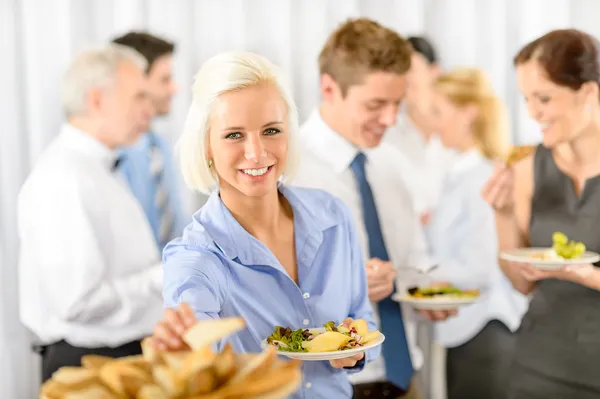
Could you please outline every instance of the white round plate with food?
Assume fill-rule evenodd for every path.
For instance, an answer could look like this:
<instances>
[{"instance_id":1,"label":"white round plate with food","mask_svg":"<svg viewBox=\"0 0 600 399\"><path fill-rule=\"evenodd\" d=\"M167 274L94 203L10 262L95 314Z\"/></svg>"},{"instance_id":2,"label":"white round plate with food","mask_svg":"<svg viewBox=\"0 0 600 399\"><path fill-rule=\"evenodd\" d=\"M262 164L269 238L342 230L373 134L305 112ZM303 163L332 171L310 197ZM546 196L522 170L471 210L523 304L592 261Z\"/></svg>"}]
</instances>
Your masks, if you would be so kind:
<instances>
[{"instance_id":1,"label":"white round plate with food","mask_svg":"<svg viewBox=\"0 0 600 399\"><path fill-rule=\"evenodd\" d=\"M522 248L503 252L499 255L502 260L518 263L529 264L541 270L558 270L569 265L581 265L595 263L600 261L600 254L593 252L587 251L575 258L568 259L561 257L551 248Z\"/></svg>"},{"instance_id":2,"label":"white round plate with food","mask_svg":"<svg viewBox=\"0 0 600 399\"><path fill-rule=\"evenodd\" d=\"M363 345L341 350L333 350L321 351L317 348L310 349L304 352L295 352L284 350L278 347L277 354L292 359L296 359L304 361L325 361L346 358L380 345L384 342L385 336L378 331L370 332L374 337ZM324 333L329 333L325 327L318 328L309 328L308 330L316 335L325 337ZM265 349L269 344L266 339L262 341L261 346ZM322 346L331 348L340 346L333 342L331 344Z\"/></svg>"},{"instance_id":3,"label":"white round plate with food","mask_svg":"<svg viewBox=\"0 0 600 399\"><path fill-rule=\"evenodd\" d=\"M395 294L392 299L402 303L408 304L417 309L424 310L454 310L460 307L472 304L479 299L479 290L464 291L452 286L439 287L412 287L404 294Z\"/></svg>"},{"instance_id":4,"label":"white round plate with food","mask_svg":"<svg viewBox=\"0 0 600 399\"><path fill-rule=\"evenodd\" d=\"M425 310L454 310L464 306L469 305L476 301L479 297L473 297L469 298L463 297L442 296L434 297L416 298L409 295L400 295L396 294L393 298L394 300L411 305L416 309Z\"/></svg>"}]
</instances>

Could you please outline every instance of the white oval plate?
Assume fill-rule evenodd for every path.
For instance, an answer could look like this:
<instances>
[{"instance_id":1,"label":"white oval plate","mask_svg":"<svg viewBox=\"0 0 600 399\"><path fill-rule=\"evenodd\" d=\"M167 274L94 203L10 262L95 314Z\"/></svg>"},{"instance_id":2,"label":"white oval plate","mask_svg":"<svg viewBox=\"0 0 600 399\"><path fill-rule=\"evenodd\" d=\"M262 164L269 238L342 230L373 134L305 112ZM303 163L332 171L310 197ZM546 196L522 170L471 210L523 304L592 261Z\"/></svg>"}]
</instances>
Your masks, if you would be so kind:
<instances>
[{"instance_id":1,"label":"white oval plate","mask_svg":"<svg viewBox=\"0 0 600 399\"><path fill-rule=\"evenodd\" d=\"M500 258L507 261L512 262L530 264L541 270L558 270L569 265L578 265L594 263L600 261L600 254L593 252L586 252L579 257L574 259L539 259L535 258L535 255L546 253L551 250L547 248L522 248L509 251L501 252Z\"/></svg>"},{"instance_id":2,"label":"white oval plate","mask_svg":"<svg viewBox=\"0 0 600 399\"><path fill-rule=\"evenodd\" d=\"M459 297L443 296L427 298L416 298L412 297L407 294L402 295L400 294L396 294L391 298L396 301L408 304L417 309L426 310L454 310L460 307L471 304L479 299L479 297L469 297L471 298Z\"/></svg>"},{"instance_id":3,"label":"white oval plate","mask_svg":"<svg viewBox=\"0 0 600 399\"><path fill-rule=\"evenodd\" d=\"M277 351L277 354L292 359L298 359L304 361L322 361L340 359L352 356L356 354L380 345L385 341L385 337L381 332L379 337L371 341L366 345L361 347L345 350L341 350L329 352L293 352ZM325 332L325 327L319 328L309 328L318 332ZM268 344L265 339L261 344L263 350Z\"/></svg>"}]
</instances>

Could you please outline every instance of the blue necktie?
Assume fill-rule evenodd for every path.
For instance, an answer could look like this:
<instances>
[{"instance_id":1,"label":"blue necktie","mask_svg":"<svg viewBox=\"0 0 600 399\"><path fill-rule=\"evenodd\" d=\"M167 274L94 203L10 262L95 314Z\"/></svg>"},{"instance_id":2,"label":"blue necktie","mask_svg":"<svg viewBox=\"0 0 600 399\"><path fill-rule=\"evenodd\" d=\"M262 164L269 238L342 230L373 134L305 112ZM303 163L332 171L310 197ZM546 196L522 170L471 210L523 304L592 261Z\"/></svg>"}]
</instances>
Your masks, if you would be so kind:
<instances>
[{"instance_id":1,"label":"blue necktie","mask_svg":"<svg viewBox=\"0 0 600 399\"><path fill-rule=\"evenodd\" d=\"M167 184L165 179L164 158L160 149L152 133L148 133L150 141L150 158L151 162L150 167L152 178L155 184L154 204L158 213L158 218L156 227L158 243L161 248L169 242L174 237L173 233L174 223Z\"/></svg>"},{"instance_id":2,"label":"blue necktie","mask_svg":"<svg viewBox=\"0 0 600 399\"><path fill-rule=\"evenodd\" d=\"M413 374L413 369L400 307L398 303L388 297L377 303L382 333L386 336L382 350L386 368L387 380L400 388L407 390ZM364 154L359 152L350 166L354 174L359 187L363 211L364 223L368 237L369 251L370 258L378 258L385 262L390 260L386 249L372 192L365 173L365 166L366 158ZM394 292L397 290L394 285Z\"/></svg>"}]
</instances>

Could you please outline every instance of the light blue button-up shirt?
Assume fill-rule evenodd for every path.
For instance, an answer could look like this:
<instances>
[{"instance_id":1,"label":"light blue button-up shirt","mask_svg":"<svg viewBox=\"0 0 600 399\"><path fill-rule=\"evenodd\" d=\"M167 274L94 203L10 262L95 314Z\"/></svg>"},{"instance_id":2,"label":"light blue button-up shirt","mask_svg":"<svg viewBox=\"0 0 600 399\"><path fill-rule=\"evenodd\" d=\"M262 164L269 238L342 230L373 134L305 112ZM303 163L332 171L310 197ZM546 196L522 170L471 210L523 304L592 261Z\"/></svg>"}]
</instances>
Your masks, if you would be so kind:
<instances>
[{"instance_id":1,"label":"light blue button-up shirt","mask_svg":"<svg viewBox=\"0 0 600 399\"><path fill-rule=\"evenodd\" d=\"M153 231L155 239L161 251L167 242L159 242L159 226L160 214L155 202L157 186L151 171L150 147L154 144L158 147L163 159L164 177L169 198L169 206L173 219L172 238L179 236L189 220L183 209L179 182L173 162L172 151L167 141L155 133L149 132L141 137L139 141L133 146L125 148L121 153L123 160L119 168L124 178L127 182L133 194L141 205Z\"/></svg>"},{"instance_id":2,"label":"light blue button-up shirt","mask_svg":"<svg viewBox=\"0 0 600 399\"><path fill-rule=\"evenodd\" d=\"M329 321L342 322L346 317L361 318L368 321L369 329L376 329L368 296L364 261L349 210L340 200L321 190L291 187L280 185L279 190L291 204L294 214L295 240L299 284L295 283L266 246L246 231L235 219L222 202L217 191L213 193L206 204L194 215L192 223L186 227L182 236L167 245L163 253L164 267L164 305L170 308L187 301L199 319L240 316L246 320L248 328L228 338L237 352L261 352L261 342L273 332L274 326L279 325L295 328L318 327ZM327 361L304 362L302 387L293 397L309 399L352 398L352 389L346 374L357 370L333 369ZM367 350L366 361L371 361L379 355L380 347ZM222 349L223 341L217 346Z\"/></svg>"},{"instance_id":3,"label":"light blue button-up shirt","mask_svg":"<svg viewBox=\"0 0 600 399\"><path fill-rule=\"evenodd\" d=\"M497 239L493 209L484 200L481 195L482 188L493 173L494 165L475 149L458 155L443 184L440 201L427 226L426 232L431 249L439 267L428 276L433 280L449 282L462 289L480 289L481 298L475 303L460 309L457 316L435 324L436 338L445 347L454 347L466 343L479 333L489 321L496 319L502 322L512 331L516 331L527 307L527 299L514 289L499 267Z\"/></svg>"}]
</instances>

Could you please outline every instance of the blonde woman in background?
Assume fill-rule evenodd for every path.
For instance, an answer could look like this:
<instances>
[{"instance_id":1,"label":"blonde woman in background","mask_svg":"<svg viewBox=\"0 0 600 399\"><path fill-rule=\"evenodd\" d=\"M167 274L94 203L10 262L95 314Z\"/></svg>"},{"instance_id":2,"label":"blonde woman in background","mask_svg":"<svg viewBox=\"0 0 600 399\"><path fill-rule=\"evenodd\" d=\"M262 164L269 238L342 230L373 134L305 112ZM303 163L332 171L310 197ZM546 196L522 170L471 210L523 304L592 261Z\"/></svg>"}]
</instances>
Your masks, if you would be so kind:
<instances>
[{"instance_id":1,"label":"blonde woman in background","mask_svg":"<svg viewBox=\"0 0 600 399\"><path fill-rule=\"evenodd\" d=\"M446 365L447 395L449 399L500 399L506 397L507 378L515 341L513 333L518 328L526 306L526 298L514 290L509 281L502 273L497 262L498 249L493 210L481 197L481 190L494 171L493 160L503 157L506 146L506 118L501 101L495 94L481 70L464 68L443 74L434 81L432 102L437 131L444 146L459 153L442 186L441 199L426 230L433 257L438 261L439 267L430 274L433 284L450 284L462 289L478 289L481 293L481 299L474 304L460 309L458 316L435 325L436 341L447 349Z\"/></svg>"}]
</instances>

